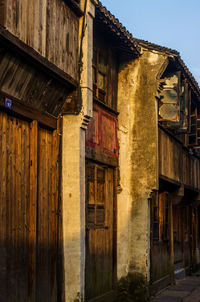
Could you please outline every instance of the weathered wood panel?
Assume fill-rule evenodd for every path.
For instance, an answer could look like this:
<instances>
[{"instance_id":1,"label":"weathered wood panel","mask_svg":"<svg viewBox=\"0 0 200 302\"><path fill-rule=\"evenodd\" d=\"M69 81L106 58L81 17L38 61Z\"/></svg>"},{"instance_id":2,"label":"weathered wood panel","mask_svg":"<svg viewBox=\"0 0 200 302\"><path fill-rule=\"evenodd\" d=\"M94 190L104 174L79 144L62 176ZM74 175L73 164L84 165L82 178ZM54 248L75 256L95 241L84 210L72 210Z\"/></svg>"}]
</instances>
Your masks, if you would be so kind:
<instances>
[{"instance_id":1,"label":"weathered wood panel","mask_svg":"<svg viewBox=\"0 0 200 302\"><path fill-rule=\"evenodd\" d=\"M58 0L5 0L0 2L1 11L0 20L2 25L15 36L38 52L40 54L75 79L77 79L78 61L78 46L79 24L78 18L67 5L66 2Z\"/></svg>"},{"instance_id":2,"label":"weathered wood panel","mask_svg":"<svg viewBox=\"0 0 200 302\"><path fill-rule=\"evenodd\" d=\"M106 168L99 165L95 165L90 162L86 165L87 179L86 186L87 196L86 215L87 219L86 246L86 299L89 300L110 292L113 288L113 268L114 264L113 261L113 249L114 245L113 238L113 226L114 222L113 213L114 191L114 170L110 168Z\"/></svg>"},{"instance_id":3,"label":"weathered wood panel","mask_svg":"<svg viewBox=\"0 0 200 302\"><path fill-rule=\"evenodd\" d=\"M104 103L109 107L117 111L117 96L118 74L118 63L116 49L111 45L111 41L105 36L104 32L100 32L94 24L94 33L93 37L94 41L94 48L95 54L93 60L93 71L96 75L96 80L93 82L94 86L93 92L95 97L99 100ZM99 71L102 70L102 65L103 67L104 80L104 84L102 87L102 72Z\"/></svg>"},{"instance_id":4,"label":"weathered wood panel","mask_svg":"<svg viewBox=\"0 0 200 302\"><path fill-rule=\"evenodd\" d=\"M168 194L165 192L161 193L152 195L151 212L151 282L154 282L163 278L169 276L170 272L170 239L169 241L170 235L170 224L169 205Z\"/></svg>"},{"instance_id":5,"label":"weathered wood panel","mask_svg":"<svg viewBox=\"0 0 200 302\"><path fill-rule=\"evenodd\" d=\"M28 228L29 212L28 208L29 196L29 175L30 171L29 166L29 124L16 118L11 117L4 113L0 113L0 148L1 152L0 165L0 210L1 214L0 225L0 235L1 239L0 256L0 278L1 282L0 297L1 301L15 302L16 301L26 301L28 296Z\"/></svg>"},{"instance_id":6,"label":"weathered wood panel","mask_svg":"<svg viewBox=\"0 0 200 302\"><path fill-rule=\"evenodd\" d=\"M52 131L39 127L36 121L28 122L8 114L4 112L0 112L0 150L1 154L0 161L0 241L0 280L1 284L0 291L0 301L17 302L22 302L26 301L35 302L43 301L48 302L62 301L58 298L57 284L58 272L58 231L59 227L57 218L58 212L59 171L58 167L59 137L56 130Z\"/></svg>"},{"instance_id":7,"label":"weathered wood panel","mask_svg":"<svg viewBox=\"0 0 200 302\"><path fill-rule=\"evenodd\" d=\"M53 151L52 146L53 139L52 134L50 131L40 128L39 129L39 140L38 144L39 156L39 168L38 195L38 235L37 244L38 242L37 251L37 267L41 267L40 268L37 273L37 301L56 301L56 280L55 276L56 270L56 211L57 208L53 197L52 186L53 175L52 174Z\"/></svg>"},{"instance_id":8,"label":"weathered wood panel","mask_svg":"<svg viewBox=\"0 0 200 302\"><path fill-rule=\"evenodd\" d=\"M63 85L54 79L49 75L44 74L34 66L29 64L21 58L9 52L2 48L0 58L0 90L5 94L18 100L23 103L27 106L35 109L40 112L45 112L54 116L58 116L61 111L63 105L69 92L69 88L65 85Z\"/></svg>"},{"instance_id":9,"label":"weathered wood panel","mask_svg":"<svg viewBox=\"0 0 200 302\"><path fill-rule=\"evenodd\" d=\"M168 134L163 130L159 127L159 172L160 176L166 177L170 180L181 183L192 188L196 190L196 189L200 190L200 178L199 176L200 162L198 158L189 154L189 153L183 146L183 145L174 138Z\"/></svg>"},{"instance_id":10,"label":"weathered wood panel","mask_svg":"<svg viewBox=\"0 0 200 302\"><path fill-rule=\"evenodd\" d=\"M151 277L151 281L154 282L170 274L170 267L169 262L170 264L169 253L169 243L167 242L155 242L153 246L151 252L151 273L152 271Z\"/></svg>"}]
</instances>

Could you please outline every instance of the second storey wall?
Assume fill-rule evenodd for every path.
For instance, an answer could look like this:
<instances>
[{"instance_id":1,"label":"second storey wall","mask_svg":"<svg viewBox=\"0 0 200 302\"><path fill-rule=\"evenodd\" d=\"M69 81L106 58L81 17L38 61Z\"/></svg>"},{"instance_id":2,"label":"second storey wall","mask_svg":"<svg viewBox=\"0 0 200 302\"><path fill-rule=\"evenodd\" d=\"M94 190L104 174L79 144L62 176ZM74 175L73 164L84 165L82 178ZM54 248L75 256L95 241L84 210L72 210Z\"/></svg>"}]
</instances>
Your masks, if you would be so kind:
<instances>
[{"instance_id":1,"label":"second storey wall","mask_svg":"<svg viewBox=\"0 0 200 302\"><path fill-rule=\"evenodd\" d=\"M26 44L31 47L44 57L75 79L77 79L78 61L78 50L79 28L79 19L71 10L67 5L65 1L61 0L13 0L12 3L8 0L1 0L1 6L0 23L12 34Z\"/></svg>"}]
</instances>

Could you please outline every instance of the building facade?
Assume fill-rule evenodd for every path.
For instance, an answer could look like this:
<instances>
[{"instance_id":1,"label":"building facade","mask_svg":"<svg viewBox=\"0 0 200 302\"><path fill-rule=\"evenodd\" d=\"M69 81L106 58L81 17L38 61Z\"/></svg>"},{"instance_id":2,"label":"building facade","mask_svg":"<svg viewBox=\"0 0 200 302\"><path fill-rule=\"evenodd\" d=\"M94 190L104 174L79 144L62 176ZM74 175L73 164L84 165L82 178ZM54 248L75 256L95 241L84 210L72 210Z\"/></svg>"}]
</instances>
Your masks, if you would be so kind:
<instances>
[{"instance_id":1,"label":"building facade","mask_svg":"<svg viewBox=\"0 0 200 302\"><path fill-rule=\"evenodd\" d=\"M0 146L1 153L0 176L0 210L1 216L0 277L1 283L0 300L11 302L29 301L33 302L110 301L114 300L118 280L130 273L139 273L146 279L150 290L154 292L174 281L177 275L186 273L199 265L199 200L200 182L199 143L199 107L200 89L177 52L142 40L135 39L99 1L89 0L14 1L2 0L0 6Z\"/></svg>"}]
</instances>

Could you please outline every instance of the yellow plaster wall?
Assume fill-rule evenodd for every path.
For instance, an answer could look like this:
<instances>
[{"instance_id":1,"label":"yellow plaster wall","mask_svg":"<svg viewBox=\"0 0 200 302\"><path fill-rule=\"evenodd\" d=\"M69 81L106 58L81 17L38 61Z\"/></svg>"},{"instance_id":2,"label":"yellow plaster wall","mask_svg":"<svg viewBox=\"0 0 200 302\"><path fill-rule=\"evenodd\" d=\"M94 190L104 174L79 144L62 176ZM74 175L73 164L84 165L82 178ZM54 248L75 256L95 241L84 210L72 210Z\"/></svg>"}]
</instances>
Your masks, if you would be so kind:
<instances>
[{"instance_id":1,"label":"yellow plaster wall","mask_svg":"<svg viewBox=\"0 0 200 302\"><path fill-rule=\"evenodd\" d=\"M150 261L149 257L150 253L150 214L148 200L153 189L158 189L158 149L157 134L158 130L157 125L157 102L155 98L158 84L157 76L167 56L154 52L143 50L142 56L132 62L120 66L120 70L118 84L118 98L119 124L118 136L120 148L119 158L120 172L120 182L122 191L118 195L117 199L118 205L118 278L125 275L128 271L137 271L143 274L149 279L149 275Z\"/></svg>"}]
</instances>

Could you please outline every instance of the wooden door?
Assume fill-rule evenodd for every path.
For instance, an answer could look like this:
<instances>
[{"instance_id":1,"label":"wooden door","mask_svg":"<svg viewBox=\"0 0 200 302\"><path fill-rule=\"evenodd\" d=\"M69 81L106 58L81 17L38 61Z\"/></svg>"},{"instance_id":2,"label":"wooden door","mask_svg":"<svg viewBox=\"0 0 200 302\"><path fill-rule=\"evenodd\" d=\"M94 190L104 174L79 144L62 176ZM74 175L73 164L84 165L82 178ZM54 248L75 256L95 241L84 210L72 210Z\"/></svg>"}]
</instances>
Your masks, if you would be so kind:
<instances>
[{"instance_id":1,"label":"wooden door","mask_svg":"<svg viewBox=\"0 0 200 302\"><path fill-rule=\"evenodd\" d=\"M27 301L28 293L28 260L29 214L29 207L30 185L29 181L30 173L30 130L29 123L8 115L0 111L0 285L0 301L15 302Z\"/></svg>"},{"instance_id":2,"label":"wooden door","mask_svg":"<svg viewBox=\"0 0 200 302\"><path fill-rule=\"evenodd\" d=\"M29 122L19 118L0 111L0 216L0 301L13 302L53 302L58 300L57 283L57 275L58 219L59 206L58 203L58 139L57 131L52 131L39 127L37 121Z\"/></svg>"},{"instance_id":3,"label":"wooden door","mask_svg":"<svg viewBox=\"0 0 200 302\"><path fill-rule=\"evenodd\" d=\"M103 301L111 301L111 297L113 288L114 268L114 238L113 234L114 228L114 170L104 166L95 164L91 162L87 162L86 167L86 301L92 300L94 298L104 296Z\"/></svg>"},{"instance_id":4,"label":"wooden door","mask_svg":"<svg viewBox=\"0 0 200 302\"><path fill-rule=\"evenodd\" d=\"M170 281L170 245L169 238L170 232L169 226L170 222L169 209L170 202L169 197L167 192L157 193L159 192L153 192L151 200L151 281L152 283L161 279L165 287ZM160 285L157 283L158 287Z\"/></svg>"}]
</instances>

